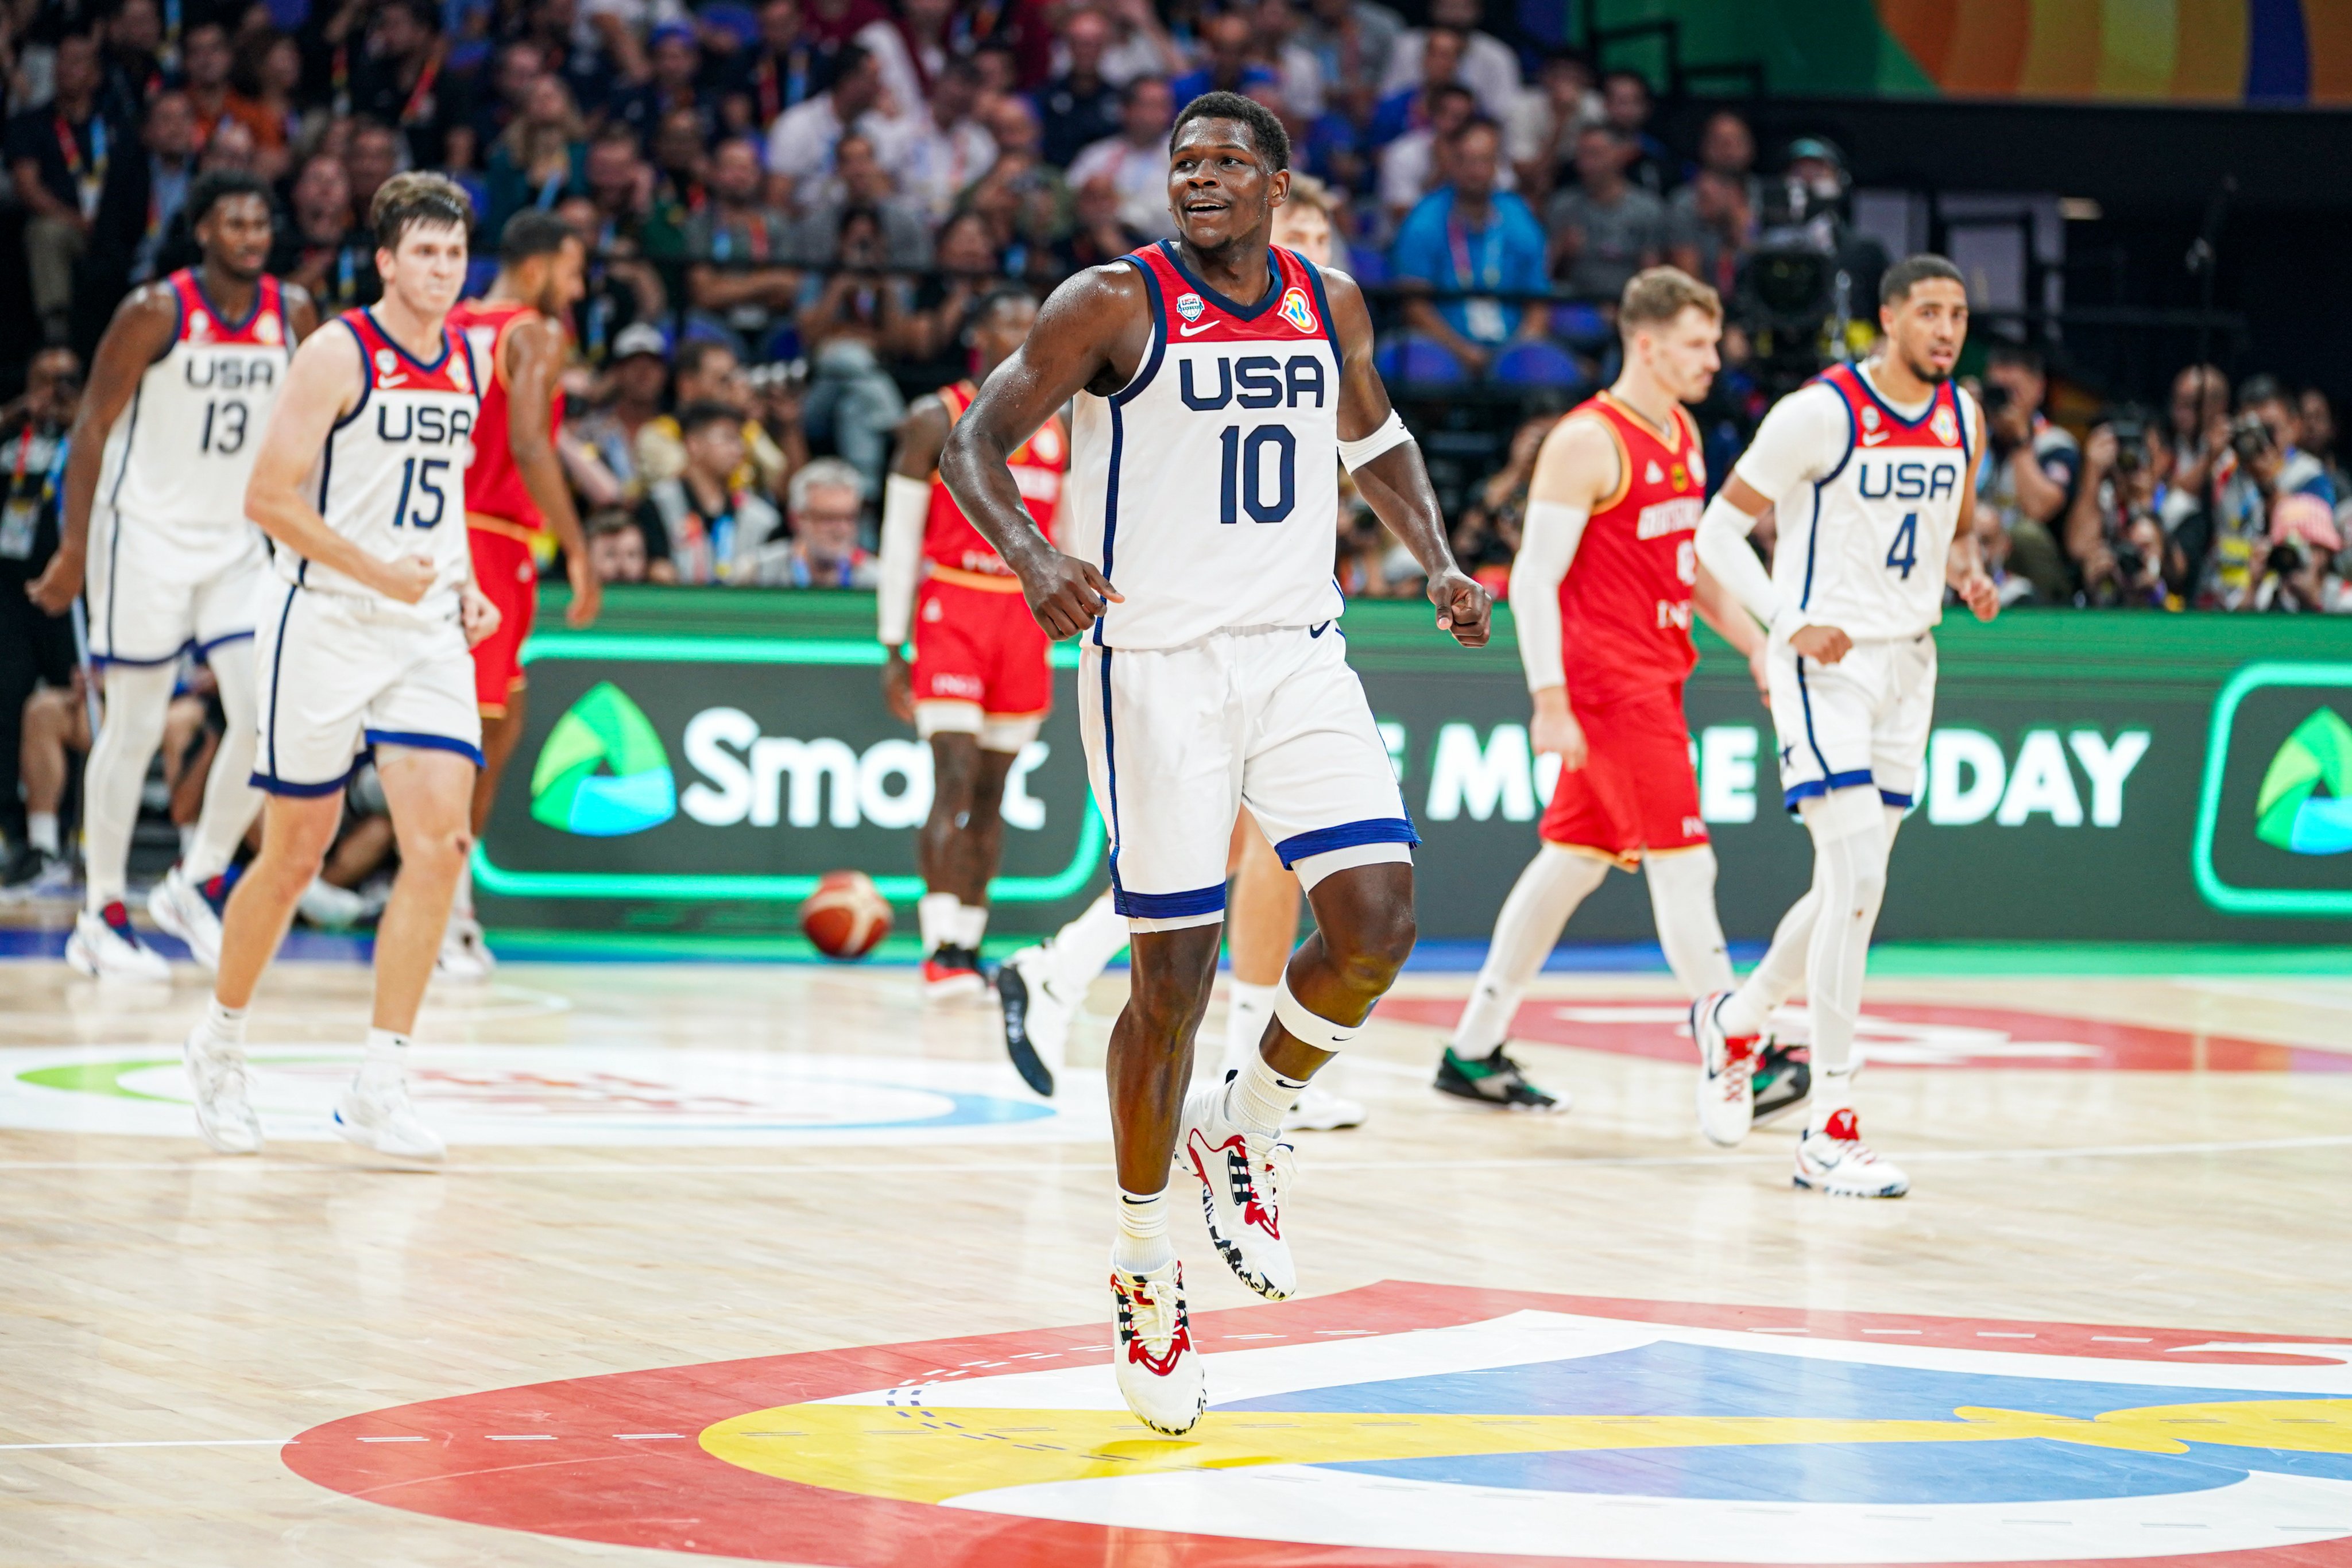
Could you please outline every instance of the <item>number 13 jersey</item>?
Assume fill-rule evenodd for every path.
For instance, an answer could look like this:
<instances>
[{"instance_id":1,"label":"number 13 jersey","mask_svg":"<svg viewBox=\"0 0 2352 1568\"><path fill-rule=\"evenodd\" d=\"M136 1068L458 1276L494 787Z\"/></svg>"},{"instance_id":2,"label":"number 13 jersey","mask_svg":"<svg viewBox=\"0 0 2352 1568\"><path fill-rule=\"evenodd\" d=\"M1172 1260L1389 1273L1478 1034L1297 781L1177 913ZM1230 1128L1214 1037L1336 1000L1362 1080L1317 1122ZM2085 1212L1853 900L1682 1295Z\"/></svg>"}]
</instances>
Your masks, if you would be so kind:
<instances>
[{"instance_id":1,"label":"number 13 jersey","mask_svg":"<svg viewBox=\"0 0 2352 1568\"><path fill-rule=\"evenodd\" d=\"M469 571L464 489L472 433L478 419L478 378L462 334L444 323L438 357L421 361L391 338L364 308L337 319L357 341L364 368L360 403L334 423L312 474L312 497L327 526L379 559L428 554L437 569L434 586L414 610L423 619L446 620L457 614L458 591ZM279 548L275 552L280 576L303 587L394 602L345 575Z\"/></svg>"},{"instance_id":2,"label":"number 13 jersey","mask_svg":"<svg viewBox=\"0 0 2352 1568\"><path fill-rule=\"evenodd\" d=\"M1173 649L1228 629L1317 625L1336 619L1343 605L1333 573L1337 548L1339 361L1322 279L1315 266L1285 248L1269 247L1270 287L1255 305L1242 306L1194 277L1170 241L1124 257L1139 271L1150 301L1153 331L1141 365L1130 383L1108 398L1082 392L1076 400L1069 480L1075 554L1098 567L1125 600L1108 604L1088 640L1110 648Z\"/></svg>"},{"instance_id":3,"label":"number 13 jersey","mask_svg":"<svg viewBox=\"0 0 2352 1568\"><path fill-rule=\"evenodd\" d=\"M211 305L193 270L181 270L166 278L179 315L174 337L167 350L143 371L130 405L108 433L96 498L130 527L142 570L188 580L202 579L257 549L257 532L245 517L244 495L261 434L290 362L291 339L278 278L261 277L252 309L242 322L228 320Z\"/></svg>"}]
</instances>

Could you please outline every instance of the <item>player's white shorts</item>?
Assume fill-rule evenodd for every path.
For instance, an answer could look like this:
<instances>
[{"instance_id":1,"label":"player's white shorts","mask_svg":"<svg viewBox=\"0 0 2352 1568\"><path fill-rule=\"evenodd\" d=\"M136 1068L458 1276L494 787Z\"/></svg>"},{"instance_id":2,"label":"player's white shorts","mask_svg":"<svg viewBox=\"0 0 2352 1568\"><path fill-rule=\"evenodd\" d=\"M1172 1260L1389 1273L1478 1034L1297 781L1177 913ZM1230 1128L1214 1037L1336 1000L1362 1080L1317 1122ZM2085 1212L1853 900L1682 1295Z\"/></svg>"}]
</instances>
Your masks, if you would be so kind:
<instances>
[{"instance_id":1,"label":"player's white shorts","mask_svg":"<svg viewBox=\"0 0 2352 1568\"><path fill-rule=\"evenodd\" d=\"M1801 800L1836 789L1874 785L1885 804L1908 808L1917 796L1933 712L1937 655L1931 632L1910 639L1858 641L1835 665L1800 656L1782 640L1770 644L1767 663L1785 806L1793 812Z\"/></svg>"},{"instance_id":2,"label":"player's white shorts","mask_svg":"<svg viewBox=\"0 0 2352 1568\"><path fill-rule=\"evenodd\" d=\"M371 747L390 744L457 752L481 765L480 725L472 661L457 622L425 621L406 606L280 583L266 596L257 637L259 739L251 783L275 795L320 796L341 789Z\"/></svg>"},{"instance_id":3,"label":"player's white shorts","mask_svg":"<svg viewBox=\"0 0 2352 1568\"><path fill-rule=\"evenodd\" d=\"M1216 921L1224 910L1227 855L1237 807L1246 804L1281 859L1308 881L1347 864L1406 860L1417 841L1396 778L1336 622L1320 626L1226 632L1170 651L1083 648L1079 685L1081 727L1095 800L1109 830L1115 905L1121 914L1164 927Z\"/></svg>"},{"instance_id":4,"label":"player's white shorts","mask_svg":"<svg viewBox=\"0 0 2352 1568\"><path fill-rule=\"evenodd\" d=\"M90 651L95 663L137 665L170 664L189 652L205 658L220 645L253 636L268 572L268 559L258 531L247 523L225 532L212 549L190 550L168 530L150 528L101 506L93 507L86 582Z\"/></svg>"}]
</instances>

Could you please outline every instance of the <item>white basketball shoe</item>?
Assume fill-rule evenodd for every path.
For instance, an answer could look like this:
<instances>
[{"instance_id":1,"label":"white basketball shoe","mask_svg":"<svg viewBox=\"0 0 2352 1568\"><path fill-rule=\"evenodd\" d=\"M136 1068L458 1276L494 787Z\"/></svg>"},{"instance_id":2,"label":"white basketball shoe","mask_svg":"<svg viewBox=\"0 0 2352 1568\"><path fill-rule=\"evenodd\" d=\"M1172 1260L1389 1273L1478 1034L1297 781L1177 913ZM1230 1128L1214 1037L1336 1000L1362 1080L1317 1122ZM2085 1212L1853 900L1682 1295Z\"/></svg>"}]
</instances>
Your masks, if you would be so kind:
<instances>
[{"instance_id":1,"label":"white basketball shoe","mask_svg":"<svg viewBox=\"0 0 2352 1568\"><path fill-rule=\"evenodd\" d=\"M1810 1124L1796 1147L1793 1186L1839 1196L1877 1198L1901 1197L1909 1190L1907 1175L1877 1155L1860 1140L1855 1114L1850 1108L1841 1108L1818 1124Z\"/></svg>"},{"instance_id":2,"label":"white basketball shoe","mask_svg":"<svg viewBox=\"0 0 2352 1568\"><path fill-rule=\"evenodd\" d=\"M1114 1268L1109 1278L1116 1312L1115 1377L1127 1406L1145 1425L1168 1436L1182 1436L1197 1423L1206 1406L1204 1369L1191 1339L1180 1262L1173 1260L1146 1273L1131 1273Z\"/></svg>"},{"instance_id":3,"label":"white basketball shoe","mask_svg":"<svg viewBox=\"0 0 2352 1568\"><path fill-rule=\"evenodd\" d=\"M124 904L119 900L109 903L98 915L85 910L79 915L64 955L72 968L89 977L169 983L170 972L166 959L141 941L131 925Z\"/></svg>"},{"instance_id":4,"label":"white basketball shoe","mask_svg":"<svg viewBox=\"0 0 2352 1568\"><path fill-rule=\"evenodd\" d=\"M435 970L436 977L466 981L487 979L496 967L496 958L487 945L486 935L478 921L471 916L452 916L446 928Z\"/></svg>"},{"instance_id":5,"label":"white basketball shoe","mask_svg":"<svg viewBox=\"0 0 2352 1568\"><path fill-rule=\"evenodd\" d=\"M1759 1037L1756 1035L1727 1036L1719 1019L1720 1009L1732 993L1720 991L1705 994L1691 1005L1689 1029L1702 1053L1703 1072L1696 1087L1697 1116L1702 1132L1712 1143L1727 1147L1741 1144L1752 1127L1754 1109L1753 1074Z\"/></svg>"},{"instance_id":6,"label":"white basketball shoe","mask_svg":"<svg viewBox=\"0 0 2352 1568\"><path fill-rule=\"evenodd\" d=\"M204 1141L215 1151L231 1155L260 1154L265 1141L258 1117L251 1105L252 1080L242 1047L215 1040L201 1021L184 1040L184 1065L193 1094L198 1130Z\"/></svg>"},{"instance_id":7,"label":"white basketball shoe","mask_svg":"<svg viewBox=\"0 0 2352 1568\"><path fill-rule=\"evenodd\" d=\"M363 1064L336 1101L332 1120L335 1132L349 1142L395 1157L436 1162L446 1156L446 1142L415 1112L408 1095L404 1073L397 1067Z\"/></svg>"},{"instance_id":8,"label":"white basketball shoe","mask_svg":"<svg viewBox=\"0 0 2352 1568\"><path fill-rule=\"evenodd\" d=\"M161 929L186 943L194 958L207 969L218 969L222 934L221 916L204 886L189 879L180 865L175 864L151 892L147 903L148 913ZM221 878L224 894L227 883Z\"/></svg>"},{"instance_id":9,"label":"white basketball shoe","mask_svg":"<svg viewBox=\"0 0 2352 1568\"><path fill-rule=\"evenodd\" d=\"M1335 1131L1361 1125L1367 1119L1367 1109L1360 1102L1332 1092L1311 1082L1307 1085L1293 1110L1285 1116L1282 1124L1284 1131Z\"/></svg>"},{"instance_id":10,"label":"white basketball shoe","mask_svg":"<svg viewBox=\"0 0 2352 1568\"><path fill-rule=\"evenodd\" d=\"M1276 1301L1289 1298L1297 1290L1296 1265L1280 1228L1279 1193L1291 1176L1292 1146L1275 1135L1247 1132L1231 1123L1226 1116L1227 1082L1222 1081L1194 1092L1186 1101L1175 1156L1180 1165L1190 1168L1202 1185L1202 1208L1212 1240L1238 1280L1259 1295Z\"/></svg>"}]
</instances>

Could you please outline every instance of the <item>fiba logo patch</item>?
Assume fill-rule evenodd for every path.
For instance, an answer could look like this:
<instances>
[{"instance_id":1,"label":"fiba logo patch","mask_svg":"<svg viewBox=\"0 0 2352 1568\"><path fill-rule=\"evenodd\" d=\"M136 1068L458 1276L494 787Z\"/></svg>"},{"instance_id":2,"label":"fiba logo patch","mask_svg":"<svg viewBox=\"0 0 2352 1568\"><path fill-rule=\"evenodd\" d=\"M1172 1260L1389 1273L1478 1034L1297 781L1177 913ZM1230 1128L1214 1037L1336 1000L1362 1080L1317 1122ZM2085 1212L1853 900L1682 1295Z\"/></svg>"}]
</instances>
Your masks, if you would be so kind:
<instances>
[{"instance_id":1,"label":"fiba logo patch","mask_svg":"<svg viewBox=\"0 0 2352 1568\"><path fill-rule=\"evenodd\" d=\"M1959 437L1958 421L1952 409L1948 405L1938 407L1930 422L1929 430L1941 443L1948 446L1958 444Z\"/></svg>"},{"instance_id":2,"label":"fiba logo patch","mask_svg":"<svg viewBox=\"0 0 2352 1568\"><path fill-rule=\"evenodd\" d=\"M449 360L448 371L451 382L460 391L471 391L467 358L453 352Z\"/></svg>"},{"instance_id":3,"label":"fiba logo patch","mask_svg":"<svg viewBox=\"0 0 2352 1568\"><path fill-rule=\"evenodd\" d=\"M1879 413L1874 406L1865 405L1860 411L1861 423L1867 429L1875 431L1881 423Z\"/></svg>"},{"instance_id":4,"label":"fiba logo patch","mask_svg":"<svg viewBox=\"0 0 2352 1568\"><path fill-rule=\"evenodd\" d=\"M379 348L373 355L375 368L379 374L389 375L396 371L398 363L396 355L389 348Z\"/></svg>"},{"instance_id":5,"label":"fiba logo patch","mask_svg":"<svg viewBox=\"0 0 2352 1568\"><path fill-rule=\"evenodd\" d=\"M1188 324L1197 322L1204 311L1203 302L1197 293L1188 292L1180 296L1176 301L1176 311Z\"/></svg>"},{"instance_id":6,"label":"fiba logo patch","mask_svg":"<svg viewBox=\"0 0 2352 1568\"><path fill-rule=\"evenodd\" d=\"M276 316L265 314L259 317L254 327L254 336L264 344L278 345L283 337Z\"/></svg>"},{"instance_id":7,"label":"fiba logo patch","mask_svg":"<svg viewBox=\"0 0 2352 1568\"><path fill-rule=\"evenodd\" d=\"M1286 291L1279 308L1279 313L1283 319L1302 332L1317 331L1317 321L1306 291L1299 287L1292 287Z\"/></svg>"},{"instance_id":8,"label":"fiba logo patch","mask_svg":"<svg viewBox=\"0 0 2352 1568\"><path fill-rule=\"evenodd\" d=\"M187 333L191 341L200 342L206 340L211 334L211 322L209 318L203 310L191 313L188 324Z\"/></svg>"}]
</instances>

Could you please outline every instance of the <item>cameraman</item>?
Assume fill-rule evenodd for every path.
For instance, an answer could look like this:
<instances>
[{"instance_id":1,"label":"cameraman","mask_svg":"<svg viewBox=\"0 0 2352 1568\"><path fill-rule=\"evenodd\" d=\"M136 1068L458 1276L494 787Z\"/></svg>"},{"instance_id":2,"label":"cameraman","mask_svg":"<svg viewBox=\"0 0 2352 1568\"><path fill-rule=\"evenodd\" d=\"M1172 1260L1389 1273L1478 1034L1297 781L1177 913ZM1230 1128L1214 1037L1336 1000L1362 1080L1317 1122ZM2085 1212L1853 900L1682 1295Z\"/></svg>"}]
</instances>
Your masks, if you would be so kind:
<instances>
[{"instance_id":1,"label":"cameraman","mask_svg":"<svg viewBox=\"0 0 2352 1568\"><path fill-rule=\"evenodd\" d=\"M2084 598L2093 605L2179 606L2168 586L2186 581L2189 565L2168 537L2163 519L2173 452L2143 411L2126 406L2093 430L2084 446L2080 482L2066 515L2064 538L2067 553L2080 567Z\"/></svg>"},{"instance_id":2,"label":"cameraman","mask_svg":"<svg viewBox=\"0 0 2352 1568\"><path fill-rule=\"evenodd\" d=\"M1990 459L1979 473L1979 509L1989 507L2005 543L2005 557L1997 558L2011 580L2030 581L2034 598L2044 603L2070 603L2076 588L2076 564L2060 546L2058 537L2079 486L2083 455L2074 436L2042 416L2048 382L2042 355L2023 345L1996 342L1989 350L1982 394ZM2015 591L2011 583L2004 583L2005 599Z\"/></svg>"},{"instance_id":3,"label":"cameraman","mask_svg":"<svg viewBox=\"0 0 2352 1568\"><path fill-rule=\"evenodd\" d=\"M2252 377L2241 385L2238 413L2230 425L2228 447L2217 463L2212 539L2197 596L2199 604L2232 610L2256 607L2256 591L2265 578L2274 508L2289 497L2311 497L2331 511L2336 497L2323 464L2299 448L2300 417L2294 399L2276 378L2265 374Z\"/></svg>"}]
</instances>

